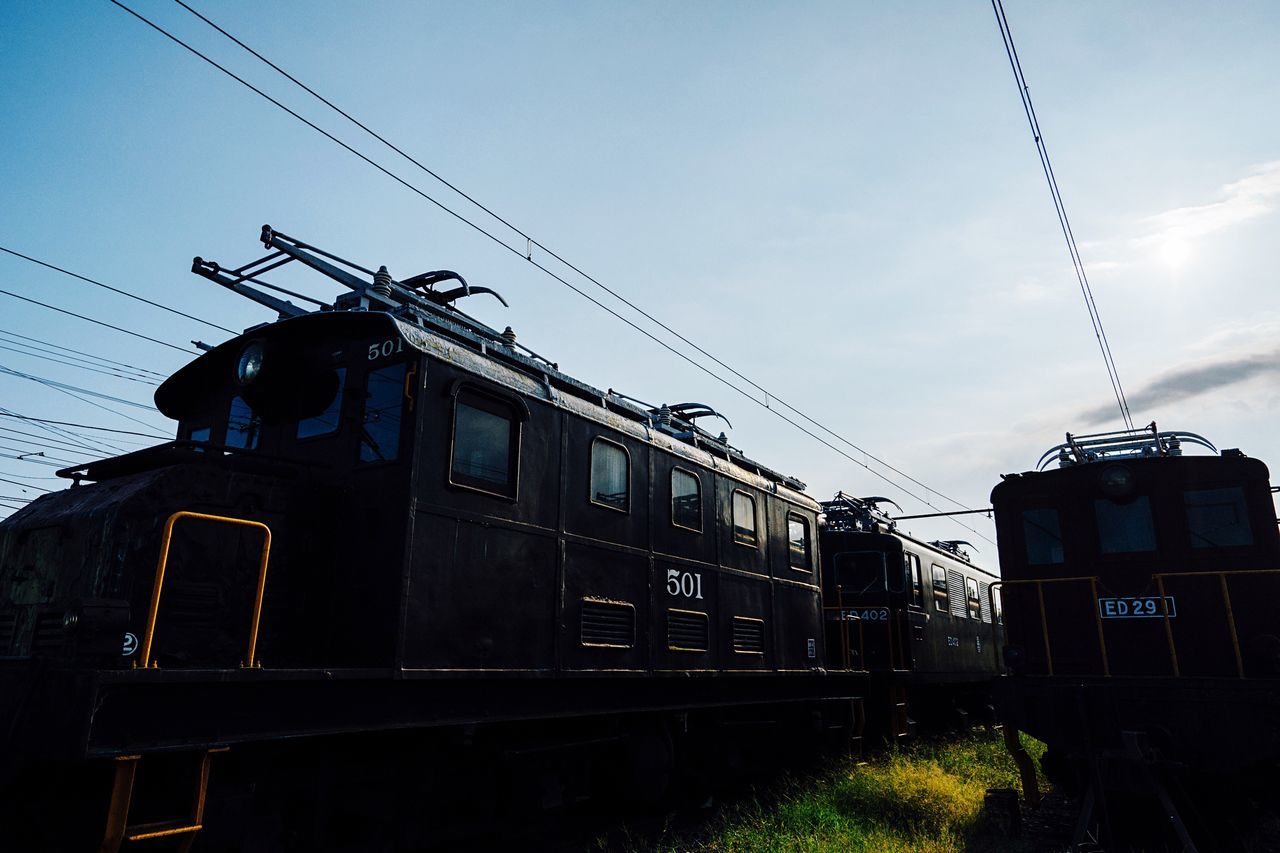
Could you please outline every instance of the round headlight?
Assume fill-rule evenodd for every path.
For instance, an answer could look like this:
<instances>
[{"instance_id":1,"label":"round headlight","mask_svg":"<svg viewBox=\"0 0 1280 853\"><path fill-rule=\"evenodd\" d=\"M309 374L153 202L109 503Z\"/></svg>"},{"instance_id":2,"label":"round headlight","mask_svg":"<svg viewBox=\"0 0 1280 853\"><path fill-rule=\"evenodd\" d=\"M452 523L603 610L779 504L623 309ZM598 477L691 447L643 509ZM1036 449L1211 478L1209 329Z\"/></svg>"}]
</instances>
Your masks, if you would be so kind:
<instances>
[{"instance_id":1,"label":"round headlight","mask_svg":"<svg viewBox=\"0 0 1280 853\"><path fill-rule=\"evenodd\" d=\"M1101 473L1099 481L1102 492L1110 498L1122 498L1131 494L1135 486L1135 480L1131 471L1123 465L1113 465L1104 469Z\"/></svg>"},{"instance_id":2,"label":"round headlight","mask_svg":"<svg viewBox=\"0 0 1280 853\"><path fill-rule=\"evenodd\" d=\"M236 376L237 382L241 385L248 385L256 379L261 370L263 359L263 351L261 345L255 342L246 346L242 353L238 362Z\"/></svg>"}]
</instances>

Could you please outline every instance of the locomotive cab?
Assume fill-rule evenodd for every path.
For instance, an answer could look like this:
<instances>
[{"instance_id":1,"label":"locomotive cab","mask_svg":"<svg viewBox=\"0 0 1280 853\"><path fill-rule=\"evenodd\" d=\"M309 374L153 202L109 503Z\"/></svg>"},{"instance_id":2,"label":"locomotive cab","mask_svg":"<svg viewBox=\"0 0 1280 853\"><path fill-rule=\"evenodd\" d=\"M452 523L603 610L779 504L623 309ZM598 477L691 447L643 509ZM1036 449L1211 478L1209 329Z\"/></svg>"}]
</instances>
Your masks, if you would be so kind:
<instances>
[{"instance_id":1,"label":"locomotive cab","mask_svg":"<svg viewBox=\"0 0 1280 853\"><path fill-rule=\"evenodd\" d=\"M1005 663L1014 673L1052 675L1250 676L1280 674L1280 643L1274 613L1275 590L1280 576L1280 544L1266 465L1233 449L1211 456L1182 456L1183 443L1211 444L1189 433L1158 433L1152 428L1148 433L1073 437L1041 458L1060 462L1058 469L1007 476L993 491L1005 592L1011 614Z\"/></svg>"}]
</instances>

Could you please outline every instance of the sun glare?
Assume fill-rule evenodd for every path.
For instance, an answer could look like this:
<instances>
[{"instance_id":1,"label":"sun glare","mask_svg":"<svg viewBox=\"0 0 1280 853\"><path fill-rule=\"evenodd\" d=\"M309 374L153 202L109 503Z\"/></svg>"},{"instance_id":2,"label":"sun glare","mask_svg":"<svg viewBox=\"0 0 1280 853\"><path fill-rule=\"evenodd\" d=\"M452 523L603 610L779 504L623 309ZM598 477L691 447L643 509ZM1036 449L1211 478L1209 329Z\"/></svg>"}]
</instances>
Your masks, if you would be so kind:
<instances>
[{"instance_id":1,"label":"sun glare","mask_svg":"<svg viewBox=\"0 0 1280 853\"><path fill-rule=\"evenodd\" d=\"M1176 270L1184 266L1191 256L1191 250L1189 244L1183 241L1170 240L1162 244L1158 250L1158 259L1167 267Z\"/></svg>"}]
</instances>

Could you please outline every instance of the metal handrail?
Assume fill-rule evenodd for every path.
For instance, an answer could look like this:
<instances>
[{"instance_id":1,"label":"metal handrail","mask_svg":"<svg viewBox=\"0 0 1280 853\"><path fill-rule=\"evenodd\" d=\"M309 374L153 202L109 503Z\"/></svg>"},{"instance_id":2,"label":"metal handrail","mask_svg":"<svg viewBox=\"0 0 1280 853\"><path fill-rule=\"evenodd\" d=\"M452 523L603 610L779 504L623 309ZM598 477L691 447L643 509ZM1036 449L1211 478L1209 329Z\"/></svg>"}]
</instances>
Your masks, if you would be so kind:
<instances>
[{"instance_id":1,"label":"metal handrail","mask_svg":"<svg viewBox=\"0 0 1280 853\"><path fill-rule=\"evenodd\" d=\"M258 668L262 664L255 659L270 548L272 539L270 528L264 523L250 520L188 511L180 511L172 514L166 521L163 532L161 547L141 650L140 661L134 661L134 668L158 668L158 664L150 659L158 611L174 528L178 521L185 518L255 528L263 531L264 537L246 657L241 666L245 668Z\"/></svg>"},{"instance_id":2,"label":"metal handrail","mask_svg":"<svg viewBox=\"0 0 1280 853\"><path fill-rule=\"evenodd\" d=\"M1172 626L1165 595L1164 577L1203 577L1218 576L1236 661L1237 677L1244 678L1244 668L1238 633L1227 580L1228 575L1253 575L1280 574L1280 569L1262 569L1260 570L1231 570L1184 572L1166 572L1153 574L1162 603L1164 625L1175 677L1182 676Z\"/></svg>"},{"instance_id":3,"label":"metal handrail","mask_svg":"<svg viewBox=\"0 0 1280 853\"><path fill-rule=\"evenodd\" d=\"M844 617L847 607L822 607L823 613L836 612L839 616L841 649L843 653L844 670L854 671L852 665L850 636L848 623L855 620L858 625L858 633L859 661L861 669L855 671L866 672L865 639L863 620L856 618L851 620Z\"/></svg>"},{"instance_id":4,"label":"metal handrail","mask_svg":"<svg viewBox=\"0 0 1280 853\"><path fill-rule=\"evenodd\" d=\"M1004 580L991 583L988 588L988 595L992 614L992 645L999 648L998 620L994 618L996 590L1005 586L1035 584L1037 589L1040 618L1048 675L1053 675L1054 671L1043 591L1043 585L1047 583L1089 582L1093 601L1093 611L1101 653L1104 677L1110 677L1109 659L1102 622L1099 610L1098 591L1098 578L1094 576L1077 576L1079 577L1032 579Z\"/></svg>"}]
</instances>

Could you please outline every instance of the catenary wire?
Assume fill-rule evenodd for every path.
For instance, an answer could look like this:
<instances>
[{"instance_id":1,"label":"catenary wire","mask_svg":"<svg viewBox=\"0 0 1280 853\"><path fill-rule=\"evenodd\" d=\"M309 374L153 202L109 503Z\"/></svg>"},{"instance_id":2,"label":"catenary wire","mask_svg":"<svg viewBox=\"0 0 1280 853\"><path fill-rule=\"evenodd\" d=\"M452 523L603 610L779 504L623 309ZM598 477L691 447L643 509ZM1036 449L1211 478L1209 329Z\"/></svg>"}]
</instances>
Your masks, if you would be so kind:
<instances>
[{"instance_id":1,"label":"catenary wire","mask_svg":"<svg viewBox=\"0 0 1280 853\"><path fill-rule=\"evenodd\" d=\"M19 372L0 365L0 373L10 374L31 380L46 386L93 406L140 425L155 429L154 425L148 423L81 396L74 391L83 390L77 388ZM149 408L140 404L130 402L130 404L142 408ZM95 396L107 396L91 392L87 392Z\"/></svg>"},{"instance_id":2,"label":"catenary wire","mask_svg":"<svg viewBox=\"0 0 1280 853\"><path fill-rule=\"evenodd\" d=\"M126 435L137 436L167 441L170 437L156 435L134 431L117 429L79 423L37 418L18 414L5 409L0 409L0 417L11 417L36 423L49 424L61 426L68 426Z\"/></svg>"},{"instance_id":3,"label":"catenary wire","mask_svg":"<svg viewBox=\"0 0 1280 853\"><path fill-rule=\"evenodd\" d=\"M930 507L936 506L928 498L920 496L873 468L865 462L852 456L770 406L767 399L778 399L769 393L763 401L730 382L589 295L547 267L469 219L456 212L422 190L320 127L118 0L108 0L113 4L279 108L446 213L512 253L524 258L543 272L695 367L773 413L781 419L903 493ZM953 518L953 522L989 542L993 541L976 529ZM913 480L929 491L945 498L941 493ZM946 499L964 508L963 503L950 498ZM870 454L855 446L859 452L870 458Z\"/></svg>"},{"instance_id":4,"label":"catenary wire","mask_svg":"<svg viewBox=\"0 0 1280 853\"><path fill-rule=\"evenodd\" d=\"M0 406L0 417L13 418L29 422L36 428L55 435L60 435L84 442L87 450L93 445L97 446L96 453L104 449L110 451L121 453L125 451L118 445L93 436L82 435L64 427L61 422L52 422L45 419L34 419L22 415ZM80 426L76 424L65 424L69 426Z\"/></svg>"},{"instance_id":5,"label":"catenary wire","mask_svg":"<svg viewBox=\"0 0 1280 853\"><path fill-rule=\"evenodd\" d=\"M61 359L50 355L3 345L12 342L2 341L0 345L0 350L11 352L52 363L87 371L114 378L135 382L153 387L157 387L160 383L150 379L129 375L113 370L104 369Z\"/></svg>"},{"instance_id":6,"label":"catenary wire","mask_svg":"<svg viewBox=\"0 0 1280 853\"><path fill-rule=\"evenodd\" d=\"M937 496L954 504L969 509L964 503L933 488L866 450L774 394L624 296L582 269L454 184L426 165L217 24L181 0L173 1L344 118L460 196L526 240L526 248L536 246L545 253L699 353L764 394L766 399L784 407L805 421L882 466ZM525 252L526 260L532 261L531 253Z\"/></svg>"},{"instance_id":7,"label":"catenary wire","mask_svg":"<svg viewBox=\"0 0 1280 853\"><path fill-rule=\"evenodd\" d=\"M171 313L235 335L239 334L233 330L209 321L137 295L128 291L111 286L96 280L2 246L0 250L14 256L110 291Z\"/></svg>"},{"instance_id":8,"label":"catenary wire","mask_svg":"<svg viewBox=\"0 0 1280 853\"><path fill-rule=\"evenodd\" d=\"M1070 254L1073 266L1107 370L1109 379L1126 428L1133 430L1133 421L1111 350L1066 211L1029 92L1029 85L1022 70L1001 0L992 0L992 5L1019 93L1033 136L1044 174L1051 193L1059 223Z\"/></svg>"},{"instance_id":9,"label":"catenary wire","mask_svg":"<svg viewBox=\"0 0 1280 853\"><path fill-rule=\"evenodd\" d=\"M1 289L0 294L8 296L58 312L143 339L178 351L190 356L190 350L128 329L117 326L61 308Z\"/></svg>"},{"instance_id":10,"label":"catenary wire","mask_svg":"<svg viewBox=\"0 0 1280 853\"><path fill-rule=\"evenodd\" d=\"M51 492L52 490L38 486L23 483L1 477L0 476L0 481L26 489L27 488L34 489L43 492Z\"/></svg>"},{"instance_id":11,"label":"catenary wire","mask_svg":"<svg viewBox=\"0 0 1280 853\"><path fill-rule=\"evenodd\" d=\"M57 355L68 353L65 357L79 356L91 363L98 362L133 371L141 375L146 375L163 380L167 378L166 374L127 363L114 360L106 357L42 340L0 328L0 335L19 339L31 343L23 344Z\"/></svg>"}]
</instances>

